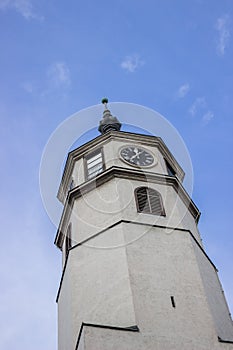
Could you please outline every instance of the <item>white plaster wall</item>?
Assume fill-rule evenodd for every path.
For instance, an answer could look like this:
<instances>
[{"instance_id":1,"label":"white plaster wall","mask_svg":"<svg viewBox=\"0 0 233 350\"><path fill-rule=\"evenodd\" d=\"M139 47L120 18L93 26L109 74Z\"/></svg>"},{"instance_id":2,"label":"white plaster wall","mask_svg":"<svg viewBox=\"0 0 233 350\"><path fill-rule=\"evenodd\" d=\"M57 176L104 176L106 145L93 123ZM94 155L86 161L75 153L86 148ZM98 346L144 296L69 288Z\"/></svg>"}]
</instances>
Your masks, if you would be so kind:
<instances>
[{"instance_id":1,"label":"white plaster wall","mask_svg":"<svg viewBox=\"0 0 233 350\"><path fill-rule=\"evenodd\" d=\"M226 336L226 334L216 332L216 326L208 300L208 293L219 288L213 281L211 274L211 265L202 259L202 253L194 243L189 233L181 231L166 232L164 229L152 227L145 229L143 225L128 223L123 223L100 235L83 245L70 251L67 267L59 299L59 350L74 349L82 322L123 327L138 325L141 334L134 333L126 336L124 332L89 329L85 336L84 343L84 349L91 350L145 349L168 350L190 349L195 350L233 349L233 344L218 343L217 336ZM175 297L176 308L172 307L170 297ZM207 278L208 291L202 278Z\"/></svg>"},{"instance_id":2,"label":"white plaster wall","mask_svg":"<svg viewBox=\"0 0 233 350\"><path fill-rule=\"evenodd\" d=\"M84 349L87 350L154 350L223 350L233 350L233 344L224 344L220 343L215 339L207 345L203 343L203 339L198 338L188 339L184 335L182 336L175 334L168 334L164 337L154 334L155 335L143 334L142 332L138 333L108 329L104 329L91 327L85 327L83 331L84 335L85 343ZM77 350L83 350L79 346Z\"/></svg>"},{"instance_id":3,"label":"white plaster wall","mask_svg":"<svg viewBox=\"0 0 233 350\"><path fill-rule=\"evenodd\" d=\"M62 267L64 267L66 259L66 256L65 247L66 249L65 244L66 244L65 241L66 241L64 238L62 246Z\"/></svg>"},{"instance_id":4,"label":"white plaster wall","mask_svg":"<svg viewBox=\"0 0 233 350\"><path fill-rule=\"evenodd\" d=\"M116 179L111 179L113 180L107 182L103 185L87 193L84 193L81 198L76 199L74 204L73 209L70 220L72 223L72 238L74 241L74 243L78 243L116 222L121 219L122 215L121 204L119 197Z\"/></svg>"},{"instance_id":5,"label":"white plaster wall","mask_svg":"<svg viewBox=\"0 0 233 350\"><path fill-rule=\"evenodd\" d=\"M122 219L127 220L136 221L153 225L158 225L188 229L191 231L200 244L202 244L196 224L193 217L175 191L171 186L117 178L111 180L76 199L73 208L70 220L72 223L72 236L73 244L76 244L113 224ZM136 188L143 185L148 186L160 192L166 213L166 217L142 213L138 213L135 200L134 191Z\"/></svg>"},{"instance_id":6,"label":"white plaster wall","mask_svg":"<svg viewBox=\"0 0 233 350\"><path fill-rule=\"evenodd\" d=\"M84 349L87 350L132 350L150 350L146 347L142 347L143 343L141 337L138 333L134 333L125 331L121 331L108 329L104 329L91 327L84 327L84 333L85 345Z\"/></svg>"},{"instance_id":7,"label":"white plaster wall","mask_svg":"<svg viewBox=\"0 0 233 350\"><path fill-rule=\"evenodd\" d=\"M80 338L77 350L85 350L85 331L83 331ZM76 350L76 348L73 349Z\"/></svg>"},{"instance_id":8,"label":"white plaster wall","mask_svg":"<svg viewBox=\"0 0 233 350\"><path fill-rule=\"evenodd\" d=\"M58 306L58 350L74 349L73 342L74 332L72 318L71 319L72 311L72 288L73 286L71 272L71 267L68 263L67 267L66 272L64 276L62 286L59 297Z\"/></svg>"},{"instance_id":9,"label":"white plaster wall","mask_svg":"<svg viewBox=\"0 0 233 350\"><path fill-rule=\"evenodd\" d=\"M72 174L72 175L73 180L74 178L75 186L79 185L85 181L84 168L84 162L83 158L79 158L81 159L76 160L74 166Z\"/></svg>"},{"instance_id":10,"label":"white plaster wall","mask_svg":"<svg viewBox=\"0 0 233 350\"><path fill-rule=\"evenodd\" d=\"M122 147L125 147L138 145L138 147L142 147L146 149L151 152L158 161L152 166L144 168L139 168L140 170L146 169L144 171L148 171L167 175L167 171L164 160L161 154L158 150L156 146L155 147L149 146L145 143L146 144L143 143L139 140L138 142L123 140L113 140L109 141L104 144L104 153L106 168L110 168L111 166L115 166L124 167L130 169L138 169L138 168L130 165L120 159L119 152Z\"/></svg>"},{"instance_id":11,"label":"white plaster wall","mask_svg":"<svg viewBox=\"0 0 233 350\"><path fill-rule=\"evenodd\" d=\"M119 197L121 202L122 212L122 217L127 220L137 221L146 223L151 224L160 225L169 227L189 229L201 245L202 243L197 227L196 223L194 218L186 206L180 198L177 193L172 186L140 181L123 179L116 179L118 189L119 193ZM137 211L134 193L134 189L141 186L148 186L156 190L161 194L166 215L165 217L142 213L138 213Z\"/></svg>"},{"instance_id":12,"label":"white plaster wall","mask_svg":"<svg viewBox=\"0 0 233 350\"><path fill-rule=\"evenodd\" d=\"M201 276L205 290L206 295L212 316L214 321L218 336L219 336L224 340L229 340L233 341L233 324L225 298L223 290L218 278L217 272L204 255L194 244L194 249Z\"/></svg>"},{"instance_id":13,"label":"white plaster wall","mask_svg":"<svg viewBox=\"0 0 233 350\"><path fill-rule=\"evenodd\" d=\"M70 349L74 349L80 327L82 322L111 325L121 327L127 327L135 325L135 319L131 288L129 279L127 259L126 255L125 248L111 249L96 249L95 245L108 247L114 245L118 246L125 242L121 227L111 229L107 234L100 235L87 244L90 246L80 246L71 250L68 258L67 267L58 302L60 318L59 325L59 350ZM69 335L67 335L67 328L72 329L72 344L70 345ZM70 346L63 347L66 340ZM70 306L66 309L68 303Z\"/></svg>"},{"instance_id":14,"label":"white plaster wall","mask_svg":"<svg viewBox=\"0 0 233 350\"><path fill-rule=\"evenodd\" d=\"M134 302L137 324L142 332L148 335L153 334L157 336L166 338L173 335L181 339L185 338L191 343L193 339L201 339L201 343L204 349L212 349L211 345L217 340L217 336L212 318L206 298L205 292L193 248L192 239L188 233L180 231L175 231L171 234L166 234L164 229L153 228L140 238L127 246L127 253L129 270ZM127 239L132 239L141 228L138 226L132 228L130 224L124 224L125 232ZM172 308L170 297L175 297L176 308ZM183 349L181 345L179 349Z\"/></svg>"}]
</instances>

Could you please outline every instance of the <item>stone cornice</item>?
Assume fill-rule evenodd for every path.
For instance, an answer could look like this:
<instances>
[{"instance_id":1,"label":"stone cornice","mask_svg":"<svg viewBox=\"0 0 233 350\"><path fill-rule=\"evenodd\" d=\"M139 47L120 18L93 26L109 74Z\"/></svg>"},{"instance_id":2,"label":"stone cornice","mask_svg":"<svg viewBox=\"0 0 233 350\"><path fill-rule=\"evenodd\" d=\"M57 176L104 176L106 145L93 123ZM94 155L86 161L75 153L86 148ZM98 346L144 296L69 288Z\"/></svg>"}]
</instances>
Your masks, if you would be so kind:
<instances>
[{"instance_id":1,"label":"stone cornice","mask_svg":"<svg viewBox=\"0 0 233 350\"><path fill-rule=\"evenodd\" d=\"M135 325L127 327L112 326L108 325L97 324L85 323L83 322L80 328L76 345L75 350L78 350L79 344L83 330L84 327L91 327L96 328L107 329L119 331L135 332L139 332L139 329L137 325Z\"/></svg>"},{"instance_id":2,"label":"stone cornice","mask_svg":"<svg viewBox=\"0 0 233 350\"><path fill-rule=\"evenodd\" d=\"M145 171L134 169L113 166L113 167L107 169L103 172L98 175L95 179L90 180L75 188L68 192L68 195L64 207L61 219L55 240L55 243L60 249L62 244L63 238L63 233L65 229L67 223L75 200L80 197L84 194L100 186L115 177L120 178L128 179L132 180L145 181L149 183L153 183L172 186L175 190L187 208L194 218L197 223L200 216L200 212L192 200L189 196L180 182L176 177L167 175L157 174L153 172Z\"/></svg>"},{"instance_id":3,"label":"stone cornice","mask_svg":"<svg viewBox=\"0 0 233 350\"><path fill-rule=\"evenodd\" d=\"M68 182L71 176L75 162L79 159L83 157L88 151L93 150L97 147L101 147L105 143L111 140L123 140L127 142L131 141L140 143L141 145L148 146L157 147L158 149L172 166L176 172L179 179L183 182L184 175L185 175L183 170L167 147L161 138L156 136L145 135L127 132L110 131L108 133L101 135L79 147L69 153L67 159L64 170L60 186L58 192L57 196L60 201L64 202L68 186Z\"/></svg>"},{"instance_id":4,"label":"stone cornice","mask_svg":"<svg viewBox=\"0 0 233 350\"><path fill-rule=\"evenodd\" d=\"M224 343L233 344L233 340L225 340L218 336L218 340L220 343Z\"/></svg>"}]
</instances>

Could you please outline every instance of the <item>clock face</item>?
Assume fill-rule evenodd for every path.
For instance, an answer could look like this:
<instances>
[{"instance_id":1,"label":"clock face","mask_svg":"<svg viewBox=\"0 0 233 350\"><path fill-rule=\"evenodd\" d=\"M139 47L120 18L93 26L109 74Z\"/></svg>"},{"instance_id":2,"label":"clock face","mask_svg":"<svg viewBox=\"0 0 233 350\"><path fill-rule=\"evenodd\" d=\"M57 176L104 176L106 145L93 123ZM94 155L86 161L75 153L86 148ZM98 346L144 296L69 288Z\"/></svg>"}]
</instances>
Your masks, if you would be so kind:
<instances>
[{"instance_id":1,"label":"clock face","mask_svg":"<svg viewBox=\"0 0 233 350\"><path fill-rule=\"evenodd\" d=\"M144 167L151 166L154 162L155 159L154 158L152 154L148 151L140 147L136 146L129 146L122 148L120 151L120 155L123 160L131 165L142 167Z\"/></svg>"}]
</instances>

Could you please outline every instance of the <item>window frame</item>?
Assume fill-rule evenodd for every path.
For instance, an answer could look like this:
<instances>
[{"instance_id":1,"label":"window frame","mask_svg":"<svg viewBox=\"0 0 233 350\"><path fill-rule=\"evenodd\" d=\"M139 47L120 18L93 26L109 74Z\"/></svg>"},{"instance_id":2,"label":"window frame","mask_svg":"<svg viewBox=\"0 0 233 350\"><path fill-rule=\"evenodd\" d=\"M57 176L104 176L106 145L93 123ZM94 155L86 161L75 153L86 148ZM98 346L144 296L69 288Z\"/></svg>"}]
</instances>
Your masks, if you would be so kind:
<instances>
[{"instance_id":1,"label":"window frame","mask_svg":"<svg viewBox=\"0 0 233 350\"><path fill-rule=\"evenodd\" d=\"M69 252L69 251L72 247L73 246L72 243L72 225L71 222L68 226L65 237L65 256L67 256Z\"/></svg>"},{"instance_id":2,"label":"window frame","mask_svg":"<svg viewBox=\"0 0 233 350\"><path fill-rule=\"evenodd\" d=\"M136 205L137 209L137 212L140 213L152 215L161 216L165 217L166 215L161 194L156 190L150 187L145 186L141 186L136 188L135 188L134 192ZM148 201L149 207L151 210L149 211L140 210L139 202L138 197L138 191L141 189L146 189L146 200ZM151 203L150 196L149 192L151 189L157 195L154 197L158 197L160 205L160 214L156 213L154 213L151 208L152 208Z\"/></svg>"},{"instance_id":3,"label":"window frame","mask_svg":"<svg viewBox=\"0 0 233 350\"><path fill-rule=\"evenodd\" d=\"M73 178L71 178L69 184L69 186L68 191L69 191L73 190L75 186L75 182Z\"/></svg>"},{"instance_id":4,"label":"window frame","mask_svg":"<svg viewBox=\"0 0 233 350\"><path fill-rule=\"evenodd\" d=\"M87 180L91 180L93 179L105 170L105 164L104 157L103 148L101 147L85 155L84 156L84 167L85 179ZM102 167L100 172L95 175L90 177L88 165L88 160L94 157L99 154L101 154Z\"/></svg>"},{"instance_id":5,"label":"window frame","mask_svg":"<svg viewBox=\"0 0 233 350\"><path fill-rule=\"evenodd\" d=\"M164 159L167 171L167 174L170 176L174 177L176 176L176 172L169 162L165 159Z\"/></svg>"}]
</instances>

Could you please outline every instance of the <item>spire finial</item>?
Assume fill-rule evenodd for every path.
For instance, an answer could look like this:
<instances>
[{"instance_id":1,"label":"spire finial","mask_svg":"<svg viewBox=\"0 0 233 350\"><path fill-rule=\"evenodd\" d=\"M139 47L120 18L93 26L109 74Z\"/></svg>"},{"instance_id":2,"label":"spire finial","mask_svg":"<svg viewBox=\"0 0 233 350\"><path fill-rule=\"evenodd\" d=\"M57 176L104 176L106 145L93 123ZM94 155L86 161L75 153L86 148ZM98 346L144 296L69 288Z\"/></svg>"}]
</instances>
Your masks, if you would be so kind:
<instances>
[{"instance_id":1,"label":"spire finial","mask_svg":"<svg viewBox=\"0 0 233 350\"><path fill-rule=\"evenodd\" d=\"M101 101L105 108L104 107L103 117L101 121L100 122L98 130L103 134L107 132L112 130L115 131L119 131L121 127L121 124L116 117L112 116L107 104L108 104L108 98L104 97Z\"/></svg>"},{"instance_id":2,"label":"spire finial","mask_svg":"<svg viewBox=\"0 0 233 350\"><path fill-rule=\"evenodd\" d=\"M106 98L103 98L101 102L102 102L103 105L104 103L105 109L106 111L108 108L107 104L108 102L108 98L104 97Z\"/></svg>"}]
</instances>

